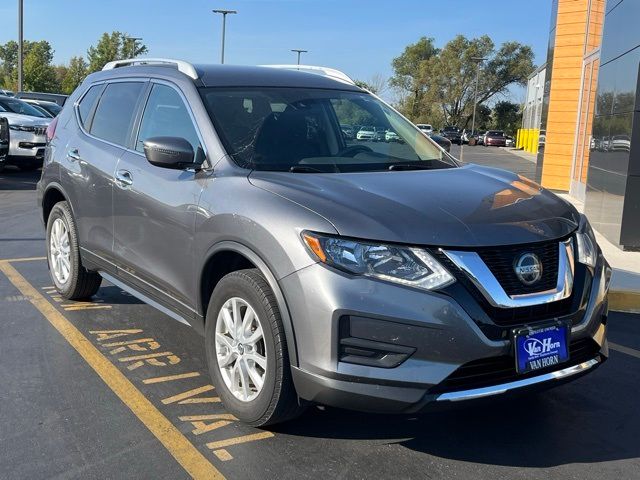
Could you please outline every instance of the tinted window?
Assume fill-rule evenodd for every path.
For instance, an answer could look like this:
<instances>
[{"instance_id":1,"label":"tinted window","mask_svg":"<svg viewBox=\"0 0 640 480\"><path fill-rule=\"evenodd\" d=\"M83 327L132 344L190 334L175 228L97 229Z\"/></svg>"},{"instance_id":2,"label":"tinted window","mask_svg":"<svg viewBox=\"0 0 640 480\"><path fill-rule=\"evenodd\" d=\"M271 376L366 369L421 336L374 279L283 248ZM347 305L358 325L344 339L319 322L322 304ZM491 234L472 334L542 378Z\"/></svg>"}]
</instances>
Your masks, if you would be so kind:
<instances>
[{"instance_id":1,"label":"tinted window","mask_svg":"<svg viewBox=\"0 0 640 480\"><path fill-rule=\"evenodd\" d=\"M102 88L102 85L95 85L90 88L79 103L78 107L78 111L81 123L85 125L91 111L97 99Z\"/></svg>"},{"instance_id":2,"label":"tinted window","mask_svg":"<svg viewBox=\"0 0 640 480\"><path fill-rule=\"evenodd\" d=\"M61 107L55 103L44 103L40 105L43 109L50 113L51 115L56 116L61 112L62 108L63 107Z\"/></svg>"},{"instance_id":3,"label":"tinted window","mask_svg":"<svg viewBox=\"0 0 640 480\"><path fill-rule=\"evenodd\" d=\"M143 82L123 82L117 83L109 84L104 91L100 99L91 127L91 133L100 138L119 145L126 145L132 124L137 101L144 86Z\"/></svg>"},{"instance_id":4,"label":"tinted window","mask_svg":"<svg viewBox=\"0 0 640 480\"><path fill-rule=\"evenodd\" d=\"M32 106L18 99L7 97L0 99L0 105L5 111L20 114L38 117L44 117L46 116Z\"/></svg>"},{"instance_id":5,"label":"tinted window","mask_svg":"<svg viewBox=\"0 0 640 480\"><path fill-rule=\"evenodd\" d=\"M143 142L148 138L164 136L182 137L191 143L195 152L197 152L200 142L190 115L182 99L176 90L168 86L156 84L153 88L146 105L136 145L136 150L143 152Z\"/></svg>"}]
</instances>

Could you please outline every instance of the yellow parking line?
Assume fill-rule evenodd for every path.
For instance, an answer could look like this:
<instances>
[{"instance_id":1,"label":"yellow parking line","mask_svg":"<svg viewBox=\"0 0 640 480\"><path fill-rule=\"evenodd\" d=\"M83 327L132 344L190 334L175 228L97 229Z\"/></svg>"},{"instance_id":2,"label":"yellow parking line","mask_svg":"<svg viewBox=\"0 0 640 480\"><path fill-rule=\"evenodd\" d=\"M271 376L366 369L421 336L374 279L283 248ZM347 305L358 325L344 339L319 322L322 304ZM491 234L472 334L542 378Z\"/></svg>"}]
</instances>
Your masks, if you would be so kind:
<instances>
[{"instance_id":1,"label":"yellow parking line","mask_svg":"<svg viewBox=\"0 0 640 480\"><path fill-rule=\"evenodd\" d=\"M50 303L6 260L0 260L0 269L9 280L41 313L48 321L83 358L109 387L163 445L193 479L224 479L224 477L150 401L71 323ZM27 261L25 258L18 261Z\"/></svg>"},{"instance_id":2,"label":"yellow parking line","mask_svg":"<svg viewBox=\"0 0 640 480\"><path fill-rule=\"evenodd\" d=\"M8 263L25 262L31 261L46 260L46 257L26 257L24 258L4 259L0 259L0 262Z\"/></svg>"},{"instance_id":3,"label":"yellow parking line","mask_svg":"<svg viewBox=\"0 0 640 480\"><path fill-rule=\"evenodd\" d=\"M615 350L620 352L640 359L640 351L632 348L617 344L613 342L609 342L609 347Z\"/></svg>"}]
</instances>

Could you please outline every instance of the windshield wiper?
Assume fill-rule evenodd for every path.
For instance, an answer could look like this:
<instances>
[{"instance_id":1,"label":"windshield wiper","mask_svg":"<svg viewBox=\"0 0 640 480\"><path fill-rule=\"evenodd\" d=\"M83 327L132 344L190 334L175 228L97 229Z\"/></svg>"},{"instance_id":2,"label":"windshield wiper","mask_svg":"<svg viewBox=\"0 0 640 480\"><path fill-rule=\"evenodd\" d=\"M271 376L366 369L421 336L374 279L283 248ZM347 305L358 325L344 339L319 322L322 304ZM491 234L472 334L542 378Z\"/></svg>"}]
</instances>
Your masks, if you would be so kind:
<instances>
[{"instance_id":1,"label":"windshield wiper","mask_svg":"<svg viewBox=\"0 0 640 480\"><path fill-rule=\"evenodd\" d=\"M313 167L301 165L293 165L289 170L289 172L296 173L329 173L321 170Z\"/></svg>"},{"instance_id":2,"label":"windshield wiper","mask_svg":"<svg viewBox=\"0 0 640 480\"><path fill-rule=\"evenodd\" d=\"M420 163L397 163L389 166L387 170L394 171L419 170L425 170L432 169L434 166L427 165Z\"/></svg>"}]
</instances>

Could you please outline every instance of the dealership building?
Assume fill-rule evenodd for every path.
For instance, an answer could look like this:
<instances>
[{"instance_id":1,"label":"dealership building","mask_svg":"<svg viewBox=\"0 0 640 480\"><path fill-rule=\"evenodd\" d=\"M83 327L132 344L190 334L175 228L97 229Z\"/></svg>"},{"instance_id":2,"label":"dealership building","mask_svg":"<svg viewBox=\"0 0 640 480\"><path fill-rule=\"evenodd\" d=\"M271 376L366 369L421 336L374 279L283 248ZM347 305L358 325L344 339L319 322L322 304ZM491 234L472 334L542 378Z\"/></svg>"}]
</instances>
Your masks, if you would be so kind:
<instances>
[{"instance_id":1,"label":"dealership building","mask_svg":"<svg viewBox=\"0 0 640 480\"><path fill-rule=\"evenodd\" d=\"M542 138L537 159L537 181L547 188L567 192L585 203L585 211L593 226L613 243L625 249L640 250L640 91L639 87L640 45L640 0L553 0L546 67L538 70L529 80L523 127Z\"/></svg>"}]
</instances>

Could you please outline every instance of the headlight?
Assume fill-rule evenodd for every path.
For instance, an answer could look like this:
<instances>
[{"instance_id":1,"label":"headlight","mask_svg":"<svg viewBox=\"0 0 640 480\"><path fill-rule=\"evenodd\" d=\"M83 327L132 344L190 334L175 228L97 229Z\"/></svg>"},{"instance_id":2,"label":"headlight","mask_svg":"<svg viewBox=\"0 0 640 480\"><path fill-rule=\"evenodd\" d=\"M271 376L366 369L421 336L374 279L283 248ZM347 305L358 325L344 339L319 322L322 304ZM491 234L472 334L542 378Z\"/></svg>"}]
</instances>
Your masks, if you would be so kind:
<instances>
[{"instance_id":1,"label":"headlight","mask_svg":"<svg viewBox=\"0 0 640 480\"><path fill-rule=\"evenodd\" d=\"M578 261L583 264L593 268L595 267L597 259L597 250L595 238L593 231L588 221L584 215L582 215L579 231L576 234L576 240L578 255Z\"/></svg>"},{"instance_id":2,"label":"headlight","mask_svg":"<svg viewBox=\"0 0 640 480\"><path fill-rule=\"evenodd\" d=\"M11 130L18 131L31 132L35 131L34 127L30 126L14 125L9 125L9 129Z\"/></svg>"},{"instance_id":3,"label":"headlight","mask_svg":"<svg viewBox=\"0 0 640 480\"><path fill-rule=\"evenodd\" d=\"M431 290L449 285L455 281L454 277L436 260L423 249L357 241L335 237L331 237L309 232L303 232L302 236L306 245L321 262L352 274L372 277L404 285Z\"/></svg>"}]
</instances>

